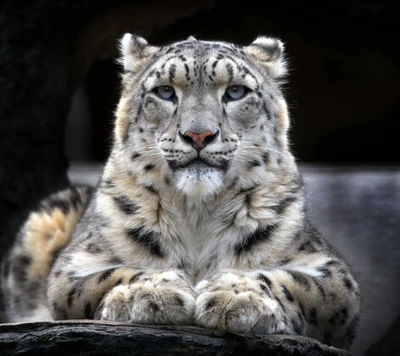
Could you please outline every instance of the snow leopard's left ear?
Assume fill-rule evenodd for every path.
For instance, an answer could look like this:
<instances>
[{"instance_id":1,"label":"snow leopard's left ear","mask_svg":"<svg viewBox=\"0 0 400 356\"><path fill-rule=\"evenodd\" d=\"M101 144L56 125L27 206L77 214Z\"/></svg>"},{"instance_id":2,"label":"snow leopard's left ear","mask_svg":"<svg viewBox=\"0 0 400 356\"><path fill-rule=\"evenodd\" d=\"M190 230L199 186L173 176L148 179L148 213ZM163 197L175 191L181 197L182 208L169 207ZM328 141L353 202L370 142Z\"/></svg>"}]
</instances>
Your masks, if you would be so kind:
<instances>
[{"instance_id":1,"label":"snow leopard's left ear","mask_svg":"<svg viewBox=\"0 0 400 356\"><path fill-rule=\"evenodd\" d=\"M135 73L140 72L141 69L145 67L145 65L148 61L160 48L153 46L149 45L147 41L142 37L126 33L120 41L120 52L123 57L119 59L119 63L123 65L125 71L133 72Z\"/></svg>"},{"instance_id":2,"label":"snow leopard's left ear","mask_svg":"<svg viewBox=\"0 0 400 356\"><path fill-rule=\"evenodd\" d=\"M284 76L287 72L286 62L284 58L284 46L282 42L278 39L264 36L260 36L254 41L249 45L244 47L243 49L246 54L257 61L261 66L267 69L268 74L275 78L279 78Z\"/></svg>"}]
</instances>

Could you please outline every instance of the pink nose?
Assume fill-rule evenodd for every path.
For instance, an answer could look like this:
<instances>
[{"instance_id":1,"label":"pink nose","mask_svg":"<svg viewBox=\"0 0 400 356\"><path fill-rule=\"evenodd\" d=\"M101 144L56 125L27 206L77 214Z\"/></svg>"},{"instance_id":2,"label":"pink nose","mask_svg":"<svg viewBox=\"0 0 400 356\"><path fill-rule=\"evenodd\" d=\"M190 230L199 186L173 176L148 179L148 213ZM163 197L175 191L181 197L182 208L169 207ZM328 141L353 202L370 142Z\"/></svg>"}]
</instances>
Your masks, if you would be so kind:
<instances>
[{"instance_id":1,"label":"pink nose","mask_svg":"<svg viewBox=\"0 0 400 356\"><path fill-rule=\"evenodd\" d=\"M210 138L213 138L214 136L211 131L208 131L208 130L201 133L194 133L190 131L186 131L183 135L183 139L184 138L186 142L191 143L195 149L200 150L205 147L207 143L211 142ZM206 140L207 136L210 139Z\"/></svg>"}]
</instances>

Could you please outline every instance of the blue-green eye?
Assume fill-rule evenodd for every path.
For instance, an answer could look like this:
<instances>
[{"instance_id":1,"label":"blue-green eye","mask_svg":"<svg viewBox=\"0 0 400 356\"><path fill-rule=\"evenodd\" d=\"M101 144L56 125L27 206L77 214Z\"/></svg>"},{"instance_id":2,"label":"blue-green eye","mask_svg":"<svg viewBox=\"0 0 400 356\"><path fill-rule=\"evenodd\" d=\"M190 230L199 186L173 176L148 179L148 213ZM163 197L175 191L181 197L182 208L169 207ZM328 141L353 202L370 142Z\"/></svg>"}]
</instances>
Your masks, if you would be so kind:
<instances>
[{"instance_id":1,"label":"blue-green eye","mask_svg":"<svg viewBox=\"0 0 400 356\"><path fill-rule=\"evenodd\" d=\"M248 88L242 85L232 85L227 88L225 93L224 96L226 100L231 101L242 99L244 97L245 97L249 90Z\"/></svg>"},{"instance_id":2,"label":"blue-green eye","mask_svg":"<svg viewBox=\"0 0 400 356\"><path fill-rule=\"evenodd\" d=\"M162 99L167 100L172 100L175 96L175 92L173 87L164 85L165 86L160 86L155 88L154 90L157 95Z\"/></svg>"}]
</instances>

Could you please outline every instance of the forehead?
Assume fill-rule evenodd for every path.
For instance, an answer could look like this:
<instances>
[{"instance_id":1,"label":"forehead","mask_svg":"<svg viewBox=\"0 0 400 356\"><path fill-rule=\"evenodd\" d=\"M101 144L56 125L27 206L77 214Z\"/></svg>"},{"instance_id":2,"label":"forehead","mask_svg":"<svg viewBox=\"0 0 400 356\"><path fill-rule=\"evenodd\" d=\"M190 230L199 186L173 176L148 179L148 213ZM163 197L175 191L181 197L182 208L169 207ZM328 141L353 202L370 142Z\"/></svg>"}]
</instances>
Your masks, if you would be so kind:
<instances>
[{"instance_id":1,"label":"forehead","mask_svg":"<svg viewBox=\"0 0 400 356\"><path fill-rule=\"evenodd\" d=\"M239 46L232 44L224 42L210 41L181 41L173 44L169 46L164 47L165 54L173 54L178 55L185 54L191 57L203 58L209 55L217 55L226 56L233 55L237 56L244 55L243 50Z\"/></svg>"},{"instance_id":2,"label":"forehead","mask_svg":"<svg viewBox=\"0 0 400 356\"><path fill-rule=\"evenodd\" d=\"M217 85L232 82L242 83L247 82L253 85L258 85L259 79L256 72L246 57L242 48L235 45L223 42L197 41L184 41L160 48L159 54L158 58L149 69L149 75L146 77L152 81L159 81L185 85L189 82L190 84L209 82Z\"/></svg>"}]
</instances>

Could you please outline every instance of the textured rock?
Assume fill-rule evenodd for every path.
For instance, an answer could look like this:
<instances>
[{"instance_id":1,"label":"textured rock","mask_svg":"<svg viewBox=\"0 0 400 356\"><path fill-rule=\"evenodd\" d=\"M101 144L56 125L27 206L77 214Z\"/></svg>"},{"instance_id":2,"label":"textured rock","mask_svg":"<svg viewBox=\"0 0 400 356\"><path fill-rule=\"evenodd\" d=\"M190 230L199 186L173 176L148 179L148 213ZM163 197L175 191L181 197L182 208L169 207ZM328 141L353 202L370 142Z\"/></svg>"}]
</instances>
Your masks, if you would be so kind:
<instances>
[{"instance_id":1,"label":"textured rock","mask_svg":"<svg viewBox=\"0 0 400 356\"><path fill-rule=\"evenodd\" d=\"M283 335L263 335L245 336L219 332L195 327L159 326L149 326L115 323L104 323L84 321L71 321L67 322L16 324L6 324L0 325L0 353L5 354L15 354L22 355L26 354L51 355L132 355L144 356L148 355L201 356L212 355L216 356L273 355L342 356L349 355L347 352L322 344L314 339Z\"/></svg>"}]
</instances>

